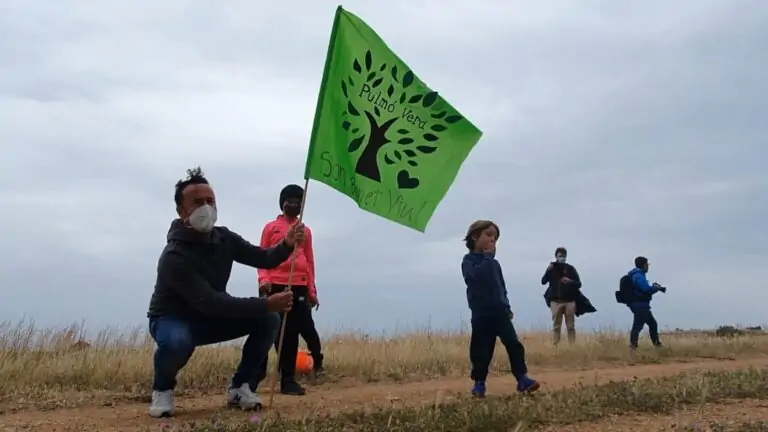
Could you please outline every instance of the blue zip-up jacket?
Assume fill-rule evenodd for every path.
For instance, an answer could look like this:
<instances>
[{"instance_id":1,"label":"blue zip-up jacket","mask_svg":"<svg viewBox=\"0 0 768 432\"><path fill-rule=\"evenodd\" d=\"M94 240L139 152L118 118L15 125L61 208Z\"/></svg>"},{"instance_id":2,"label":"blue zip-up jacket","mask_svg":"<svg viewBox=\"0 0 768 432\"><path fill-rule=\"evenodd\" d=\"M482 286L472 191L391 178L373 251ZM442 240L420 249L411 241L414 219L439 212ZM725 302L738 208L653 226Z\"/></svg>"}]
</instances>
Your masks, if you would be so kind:
<instances>
[{"instance_id":1,"label":"blue zip-up jacket","mask_svg":"<svg viewBox=\"0 0 768 432\"><path fill-rule=\"evenodd\" d=\"M481 253L472 252L465 255L462 262L462 273L467 287L466 291L468 304L473 317L484 317L510 314L510 304L507 296L507 292L501 266L493 256Z\"/></svg>"},{"instance_id":2,"label":"blue zip-up jacket","mask_svg":"<svg viewBox=\"0 0 768 432\"><path fill-rule=\"evenodd\" d=\"M658 292L658 288L655 287L648 282L646 274L644 271L638 268L634 268L627 274L630 276L638 298L628 304L629 308L642 309L650 309L651 307L650 303L653 295Z\"/></svg>"}]
</instances>

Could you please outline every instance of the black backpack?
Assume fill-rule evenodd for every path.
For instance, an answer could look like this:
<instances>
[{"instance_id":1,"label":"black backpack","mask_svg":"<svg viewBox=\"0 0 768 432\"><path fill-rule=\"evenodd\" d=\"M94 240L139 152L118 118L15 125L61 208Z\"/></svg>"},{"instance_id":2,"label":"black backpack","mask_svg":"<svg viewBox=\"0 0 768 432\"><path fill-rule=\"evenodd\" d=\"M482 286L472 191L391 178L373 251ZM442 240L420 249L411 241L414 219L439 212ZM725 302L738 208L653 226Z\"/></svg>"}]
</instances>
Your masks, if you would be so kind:
<instances>
[{"instance_id":1,"label":"black backpack","mask_svg":"<svg viewBox=\"0 0 768 432\"><path fill-rule=\"evenodd\" d=\"M627 304L632 301L635 296L634 289L634 285L631 278L629 274L625 274L627 275L622 276L619 282L619 290L615 292L615 296L617 303L623 304Z\"/></svg>"}]
</instances>

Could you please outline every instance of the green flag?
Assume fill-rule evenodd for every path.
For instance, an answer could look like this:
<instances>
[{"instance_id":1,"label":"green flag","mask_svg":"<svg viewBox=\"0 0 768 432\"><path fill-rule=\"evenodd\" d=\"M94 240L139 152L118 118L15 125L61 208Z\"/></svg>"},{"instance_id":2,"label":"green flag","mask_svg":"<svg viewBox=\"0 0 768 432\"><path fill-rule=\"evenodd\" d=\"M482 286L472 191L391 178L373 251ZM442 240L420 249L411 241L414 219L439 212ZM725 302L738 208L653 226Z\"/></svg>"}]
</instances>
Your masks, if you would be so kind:
<instances>
[{"instance_id":1,"label":"green flag","mask_svg":"<svg viewBox=\"0 0 768 432\"><path fill-rule=\"evenodd\" d=\"M422 232L454 180L462 164L483 133L464 117L439 94L428 87L385 43L362 19L338 6L335 16L314 121L305 171L305 179L315 179L354 199L362 209Z\"/></svg>"}]
</instances>

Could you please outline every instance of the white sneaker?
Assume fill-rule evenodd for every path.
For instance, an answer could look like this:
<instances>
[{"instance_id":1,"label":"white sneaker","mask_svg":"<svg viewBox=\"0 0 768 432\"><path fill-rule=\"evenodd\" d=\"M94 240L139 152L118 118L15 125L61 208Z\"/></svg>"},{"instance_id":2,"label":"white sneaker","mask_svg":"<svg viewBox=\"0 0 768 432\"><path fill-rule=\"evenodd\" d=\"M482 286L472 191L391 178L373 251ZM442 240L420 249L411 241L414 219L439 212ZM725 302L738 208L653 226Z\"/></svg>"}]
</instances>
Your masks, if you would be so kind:
<instances>
[{"instance_id":1,"label":"white sneaker","mask_svg":"<svg viewBox=\"0 0 768 432\"><path fill-rule=\"evenodd\" d=\"M227 405L232 406L239 405L242 410L249 410L258 409L262 408L262 401L258 394L252 391L248 383L244 383L238 388L229 388L227 394Z\"/></svg>"},{"instance_id":2,"label":"white sneaker","mask_svg":"<svg viewBox=\"0 0 768 432\"><path fill-rule=\"evenodd\" d=\"M155 418L170 417L173 415L174 407L174 397L173 390L169 390L165 391L153 391L152 396L152 402L149 411L149 415Z\"/></svg>"}]
</instances>

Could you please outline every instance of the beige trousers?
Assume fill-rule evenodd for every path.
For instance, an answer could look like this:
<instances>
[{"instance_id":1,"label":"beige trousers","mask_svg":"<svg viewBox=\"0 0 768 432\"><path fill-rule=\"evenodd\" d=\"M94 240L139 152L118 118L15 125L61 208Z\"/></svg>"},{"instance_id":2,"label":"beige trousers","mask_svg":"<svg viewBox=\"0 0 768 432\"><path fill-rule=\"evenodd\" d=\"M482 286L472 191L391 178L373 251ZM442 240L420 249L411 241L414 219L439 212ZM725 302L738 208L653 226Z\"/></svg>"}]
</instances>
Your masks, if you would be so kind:
<instances>
[{"instance_id":1,"label":"beige trousers","mask_svg":"<svg viewBox=\"0 0 768 432\"><path fill-rule=\"evenodd\" d=\"M553 333L553 343L557 345L560 341L563 318L565 319L565 323L568 335L568 341L571 343L575 342L575 322L576 302L571 302L565 303L551 302L550 309L552 316L553 325L552 329Z\"/></svg>"}]
</instances>

